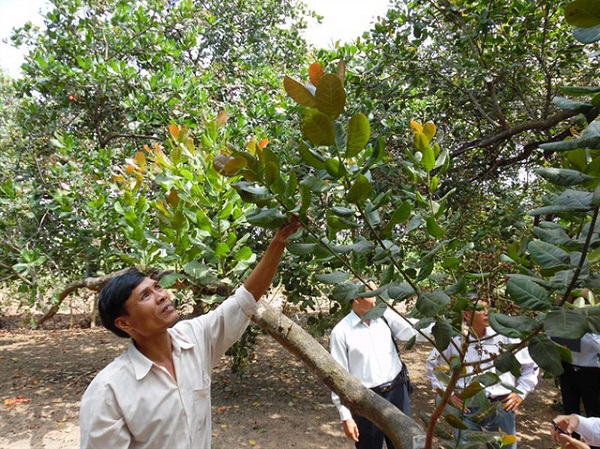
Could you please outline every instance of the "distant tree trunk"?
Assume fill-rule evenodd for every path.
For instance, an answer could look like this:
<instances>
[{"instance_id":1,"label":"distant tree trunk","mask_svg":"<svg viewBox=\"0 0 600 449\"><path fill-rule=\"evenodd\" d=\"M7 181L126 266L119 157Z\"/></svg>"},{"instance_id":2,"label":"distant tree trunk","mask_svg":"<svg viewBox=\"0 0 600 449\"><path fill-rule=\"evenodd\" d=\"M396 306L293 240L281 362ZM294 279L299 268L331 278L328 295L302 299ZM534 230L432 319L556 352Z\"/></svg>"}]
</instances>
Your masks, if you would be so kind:
<instances>
[{"instance_id":1,"label":"distant tree trunk","mask_svg":"<svg viewBox=\"0 0 600 449\"><path fill-rule=\"evenodd\" d=\"M326 386L340 396L341 402L355 413L366 417L380 428L392 441L396 449L415 449L424 448L425 432L414 420L403 413L396 407L364 386L359 379L351 375L334 360L326 349L304 330L272 306L260 301L258 313L253 319L259 326L267 332L287 350L294 355L316 375Z\"/></svg>"}]
</instances>

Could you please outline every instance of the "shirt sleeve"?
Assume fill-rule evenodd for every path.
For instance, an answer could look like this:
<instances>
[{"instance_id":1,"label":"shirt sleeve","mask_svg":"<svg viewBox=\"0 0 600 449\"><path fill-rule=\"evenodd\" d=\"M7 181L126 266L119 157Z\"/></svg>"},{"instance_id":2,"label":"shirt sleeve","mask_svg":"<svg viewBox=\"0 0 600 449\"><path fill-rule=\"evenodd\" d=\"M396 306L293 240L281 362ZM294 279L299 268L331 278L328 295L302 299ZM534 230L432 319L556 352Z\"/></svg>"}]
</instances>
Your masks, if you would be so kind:
<instances>
[{"instance_id":1,"label":"shirt sleeve","mask_svg":"<svg viewBox=\"0 0 600 449\"><path fill-rule=\"evenodd\" d=\"M126 448L130 446L131 440L131 436L124 419L118 412L118 407L115 406L112 391L106 386L95 388L85 394L82 400L80 412L80 449L99 449L112 447Z\"/></svg>"},{"instance_id":2,"label":"shirt sleeve","mask_svg":"<svg viewBox=\"0 0 600 449\"><path fill-rule=\"evenodd\" d=\"M411 318L404 319L390 309L385 309L384 315L394 336L397 341L408 341L414 336L416 336L416 340L422 342L428 341L413 327L418 321L418 320ZM433 324L428 327L421 330L426 336L431 337L431 328Z\"/></svg>"},{"instance_id":3,"label":"shirt sleeve","mask_svg":"<svg viewBox=\"0 0 600 449\"><path fill-rule=\"evenodd\" d=\"M436 368L440 367L445 365L445 362L440 353L437 349L433 349L430 354L427 360L426 365L426 375L430 381L433 389L436 393L439 389L444 390L445 386L441 383L435 374Z\"/></svg>"},{"instance_id":4,"label":"shirt sleeve","mask_svg":"<svg viewBox=\"0 0 600 449\"><path fill-rule=\"evenodd\" d=\"M242 284L233 295L225 300L220 306L206 314L191 320L182 320L177 326L183 329L188 326L192 329L198 344L203 347L207 345L212 368L216 365L229 347L239 340L248 326L251 317L256 313L257 307L255 299L249 291Z\"/></svg>"},{"instance_id":5,"label":"shirt sleeve","mask_svg":"<svg viewBox=\"0 0 600 449\"><path fill-rule=\"evenodd\" d=\"M585 438L587 443L592 446L596 446L600 445L600 418L594 417L587 417L579 416L579 425L576 431Z\"/></svg>"},{"instance_id":6,"label":"shirt sleeve","mask_svg":"<svg viewBox=\"0 0 600 449\"><path fill-rule=\"evenodd\" d=\"M516 387L522 394L520 395L524 400L528 394L532 392L538 383L538 375L539 369L537 365L533 360L528 352L527 348L525 348L517 352L515 356L521 365L521 375L516 380Z\"/></svg>"},{"instance_id":7,"label":"shirt sleeve","mask_svg":"<svg viewBox=\"0 0 600 449\"><path fill-rule=\"evenodd\" d=\"M345 341L336 332L332 332L330 339L331 355L345 370L349 372L349 365L347 349ZM352 415L350 410L342 404L338 395L332 391L331 395L332 401L336 407L339 413L341 422L351 419Z\"/></svg>"}]
</instances>

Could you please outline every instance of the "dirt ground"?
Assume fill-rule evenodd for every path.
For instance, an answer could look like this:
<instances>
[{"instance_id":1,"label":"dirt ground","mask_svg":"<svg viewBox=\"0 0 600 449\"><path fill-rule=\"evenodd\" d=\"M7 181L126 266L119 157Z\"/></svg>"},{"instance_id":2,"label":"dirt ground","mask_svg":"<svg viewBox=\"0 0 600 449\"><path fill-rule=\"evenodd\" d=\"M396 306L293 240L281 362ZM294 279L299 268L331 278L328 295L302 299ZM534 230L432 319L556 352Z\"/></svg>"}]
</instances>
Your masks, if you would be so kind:
<instances>
[{"instance_id":1,"label":"dirt ground","mask_svg":"<svg viewBox=\"0 0 600 449\"><path fill-rule=\"evenodd\" d=\"M121 353L126 343L103 329L68 329L68 319L56 319L44 330L28 331L17 316L0 316L0 440L0 449L34 448L61 449L77 448L79 443L78 414L81 396L94 375ZM212 375L213 449L255 448L260 449L303 448L310 449L350 449L354 446L346 439L328 391L306 368L268 336L262 334L258 340L256 357L248 366L243 377L239 378L231 372L231 358L225 357ZM555 447L549 435L549 420L559 412L559 394L552 379L540 379L538 387L525 401L518 415L519 448L548 449ZM403 359L408 365L416 389L412 397L413 415L418 416L420 412L432 412L433 396L425 375L425 360L430 348L417 344L414 349L403 354Z\"/></svg>"}]
</instances>

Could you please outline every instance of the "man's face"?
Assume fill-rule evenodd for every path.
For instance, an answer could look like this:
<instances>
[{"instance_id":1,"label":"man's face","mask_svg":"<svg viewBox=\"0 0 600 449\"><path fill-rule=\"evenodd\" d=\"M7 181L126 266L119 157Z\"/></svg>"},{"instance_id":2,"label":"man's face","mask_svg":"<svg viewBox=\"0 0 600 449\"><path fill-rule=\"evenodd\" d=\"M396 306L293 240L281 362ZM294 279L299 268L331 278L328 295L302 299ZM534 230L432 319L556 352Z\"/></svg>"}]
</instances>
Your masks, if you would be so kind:
<instances>
[{"instance_id":1,"label":"man's face","mask_svg":"<svg viewBox=\"0 0 600 449\"><path fill-rule=\"evenodd\" d=\"M357 316L361 317L367 312L373 308L376 304L376 297L372 297L366 298L361 297L353 300L352 306L352 310L356 313Z\"/></svg>"},{"instance_id":2,"label":"man's face","mask_svg":"<svg viewBox=\"0 0 600 449\"><path fill-rule=\"evenodd\" d=\"M153 335L157 333L163 332L177 321L179 317L178 313L171 302L169 293L156 281L146 277L133 291L125 303L125 308L128 314L120 317L115 320L115 324L133 337L140 336L144 337Z\"/></svg>"},{"instance_id":3,"label":"man's face","mask_svg":"<svg viewBox=\"0 0 600 449\"><path fill-rule=\"evenodd\" d=\"M478 301L476 305L476 310L474 311L465 312L466 323L471 326L475 328L481 328L489 326L489 304L485 301Z\"/></svg>"}]
</instances>

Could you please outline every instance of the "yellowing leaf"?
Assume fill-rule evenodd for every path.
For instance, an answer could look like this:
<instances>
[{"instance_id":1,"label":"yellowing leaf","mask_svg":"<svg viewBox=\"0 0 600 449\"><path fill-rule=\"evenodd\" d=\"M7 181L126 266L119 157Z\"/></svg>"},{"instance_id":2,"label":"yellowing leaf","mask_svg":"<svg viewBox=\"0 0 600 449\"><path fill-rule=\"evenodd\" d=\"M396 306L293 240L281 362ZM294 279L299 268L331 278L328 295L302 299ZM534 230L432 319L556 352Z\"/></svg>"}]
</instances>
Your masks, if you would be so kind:
<instances>
[{"instance_id":1,"label":"yellowing leaf","mask_svg":"<svg viewBox=\"0 0 600 449\"><path fill-rule=\"evenodd\" d=\"M172 123L169 127L170 132L172 136L175 140L177 140L179 135L179 128L177 125L173 124Z\"/></svg>"},{"instance_id":2,"label":"yellowing leaf","mask_svg":"<svg viewBox=\"0 0 600 449\"><path fill-rule=\"evenodd\" d=\"M416 132L414 136L414 145L417 149L418 150L422 152L429 147L429 141L423 132Z\"/></svg>"},{"instance_id":3,"label":"yellowing leaf","mask_svg":"<svg viewBox=\"0 0 600 449\"><path fill-rule=\"evenodd\" d=\"M324 72L322 67L319 63L315 62L310 65L308 70L310 82L316 87L318 86L320 79L324 76Z\"/></svg>"},{"instance_id":4,"label":"yellowing leaf","mask_svg":"<svg viewBox=\"0 0 600 449\"><path fill-rule=\"evenodd\" d=\"M166 198L167 202L170 206L174 208L178 206L179 200L178 192L176 189L172 188Z\"/></svg>"},{"instance_id":5,"label":"yellowing leaf","mask_svg":"<svg viewBox=\"0 0 600 449\"><path fill-rule=\"evenodd\" d=\"M145 169L146 163L146 158L144 153L140 151L137 151L135 155L134 160L136 163L142 170Z\"/></svg>"},{"instance_id":6,"label":"yellowing leaf","mask_svg":"<svg viewBox=\"0 0 600 449\"><path fill-rule=\"evenodd\" d=\"M411 120L410 123L411 130L416 133L417 132L423 132L423 126L419 123L414 120Z\"/></svg>"},{"instance_id":7,"label":"yellowing leaf","mask_svg":"<svg viewBox=\"0 0 600 449\"><path fill-rule=\"evenodd\" d=\"M303 106L311 108L316 106L316 102L315 98L309 90L304 86L286 75L284 78L284 88L287 94L295 101L299 104Z\"/></svg>"},{"instance_id":8,"label":"yellowing leaf","mask_svg":"<svg viewBox=\"0 0 600 449\"><path fill-rule=\"evenodd\" d=\"M517 439L515 435L507 434L506 434L502 436L502 444L503 446L507 446L517 442Z\"/></svg>"},{"instance_id":9,"label":"yellowing leaf","mask_svg":"<svg viewBox=\"0 0 600 449\"><path fill-rule=\"evenodd\" d=\"M256 441L252 440L249 440L249 444L253 446L254 445L256 445Z\"/></svg>"},{"instance_id":10,"label":"yellowing leaf","mask_svg":"<svg viewBox=\"0 0 600 449\"><path fill-rule=\"evenodd\" d=\"M220 111L215 120L215 123L219 129L220 128L222 127L227 123L228 119L228 114L226 110L221 110L223 111Z\"/></svg>"},{"instance_id":11,"label":"yellowing leaf","mask_svg":"<svg viewBox=\"0 0 600 449\"><path fill-rule=\"evenodd\" d=\"M258 141L254 138L252 138L248 143L246 146L247 151L251 154L254 155L256 154L257 142Z\"/></svg>"},{"instance_id":12,"label":"yellowing leaf","mask_svg":"<svg viewBox=\"0 0 600 449\"><path fill-rule=\"evenodd\" d=\"M427 121L423 127L423 132L430 142L432 140L436 133L436 128L435 124L431 121Z\"/></svg>"}]
</instances>

